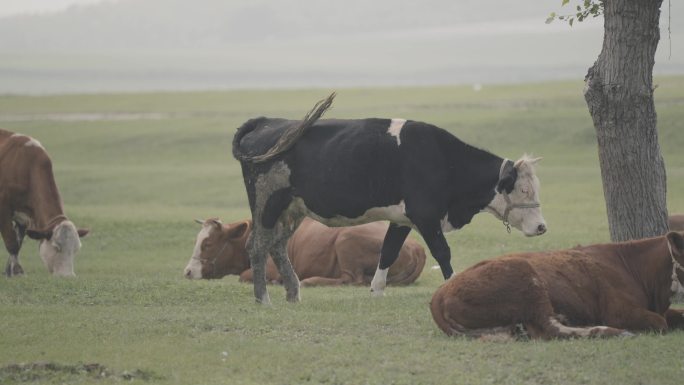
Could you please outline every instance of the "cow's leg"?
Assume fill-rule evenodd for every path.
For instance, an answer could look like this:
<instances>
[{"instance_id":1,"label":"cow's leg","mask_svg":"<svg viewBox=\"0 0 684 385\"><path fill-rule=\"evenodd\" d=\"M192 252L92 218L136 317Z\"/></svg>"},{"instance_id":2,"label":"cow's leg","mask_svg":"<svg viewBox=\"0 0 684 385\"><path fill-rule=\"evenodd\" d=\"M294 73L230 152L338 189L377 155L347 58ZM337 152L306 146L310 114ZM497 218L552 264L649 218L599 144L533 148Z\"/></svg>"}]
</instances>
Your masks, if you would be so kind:
<instances>
[{"instance_id":1,"label":"cow's leg","mask_svg":"<svg viewBox=\"0 0 684 385\"><path fill-rule=\"evenodd\" d=\"M14 267L14 275L22 275L24 272L18 261L19 255L19 251L22 247L24 238L25 238L27 226L18 222L14 222L14 229L16 234L18 246L15 264Z\"/></svg>"},{"instance_id":2,"label":"cow's leg","mask_svg":"<svg viewBox=\"0 0 684 385\"><path fill-rule=\"evenodd\" d=\"M343 285L351 283L362 284L362 281L356 281L351 278L349 274L343 274L342 277L338 278L314 277L310 277L302 280L300 285L309 287L316 286L336 286Z\"/></svg>"},{"instance_id":3,"label":"cow's leg","mask_svg":"<svg viewBox=\"0 0 684 385\"><path fill-rule=\"evenodd\" d=\"M450 249L442 231L439 221L424 221L416 224L432 255L438 263L440 267L445 280L450 278L453 274L453 269L450 262L451 258L451 254Z\"/></svg>"},{"instance_id":4,"label":"cow's leg","mask_svg":"<svg viewBox=\"0 0 684 385\"><path fill-rule=\"evenodd\" d=\"M242 272L239 276L239 282L253 282L253 273L251 268Z\"/></svg>"},{"instance_id":5,"label":"cow's leg","mask_svg":"<svg viewBox=\"0 0 684 385\"><path fill-rule=\"evenodd\" d=\"M406 226L399 226L393 223L391 223L386 233L381 251L380 260L373 279L371 283L371 294L374 296L383 296L386 285L387 275L389 268L397 258L400 250L411 228Z\"/></svg>"},{"instance_id":6,"label":"cow's leg","mask_svg":"<svg viewBox=\"0 0 684 385\"><path fill-rule=\"evenodd\" d=\"M254 287L254 293L257 303L266 304L270 304L270 298L266 287L265 268L268 250L273 242L273 230L266 230L254 221L252 233L250 235L246 247L249 255L252 272L253 283Z\"/></svg>"},{"instance_id":7,"label":"cow's leg","mask_svg":"<svg viewBox=\"0 0 684 385\"><path fill-rule=\"evenodd\" d=\"M684 329L684 309L673 309L669 308L665 314L665 318L667 322L668 329L672 330L673 329Z\"/></svg>"},{"instance_id":8,"label":"cow's leg","mask_svg":"<svg viewBox=\"0 0 684 385\"><path fill-rule=\"evenodd\" d=\"M9 255L8 261L6 265L5 273L7 277L22 275L24 272L18 261L18 256L21 245L21 241L23 241L23 235L25 232L25 227L22 226L21 237L19 232L15 230L14 224L9 215L2 214L0 217L0 233L2 237Z\"/></svg>"},{"instance_id":9,"label":"cow's leg","mask_svg":"<svg viewBox=\"0 0 684 385\"><path fill-rule=\"evenodd\" d=\"M669 328L666 319L661 315L651 311L627 304L623 301L616 300L611 302L603 318L606 323L615 327L636 331L665 331Z\"/></svg>"},{"instance_id":10,"label":"cow's leg","mask_svg":"<svg viewBox=\"0 0 684 385\"><path fill-rule=\"evenodd\" d=\"M524 323L526 329L529 335L534 338L542 338L544 339L559 338L563 339L568 338L593 338L604 337L627 336L632 336L632 334L625 330L607 326L573 327L565 325L558 320L556 316L551 316L540 325L536 323Z\"/></svg>"},{"instance_id":11,"label":"cow's leg","mask_svg":"<svg viewBox=\"0 0 684 385\"><path fill-rule=\"evenodd\" d=\"M293 226L289 226L281 224L276 225L280 230L276 239L270 251L272 259L278 270L284 286L286 290L286 299L290 302L300 302L300 283L298 278L287 255L287 243L290 237L294 232L300 221L296 221Z\"/></svg>"}]
</instances>

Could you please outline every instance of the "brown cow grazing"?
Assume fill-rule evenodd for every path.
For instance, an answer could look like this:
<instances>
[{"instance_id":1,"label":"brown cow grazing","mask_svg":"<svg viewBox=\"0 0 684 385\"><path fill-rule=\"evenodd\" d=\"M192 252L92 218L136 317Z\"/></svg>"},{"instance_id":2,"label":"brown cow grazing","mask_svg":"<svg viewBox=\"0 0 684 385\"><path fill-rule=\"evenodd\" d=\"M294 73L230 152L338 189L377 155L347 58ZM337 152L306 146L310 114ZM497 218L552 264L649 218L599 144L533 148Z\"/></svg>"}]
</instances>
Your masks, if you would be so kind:
<instances>
[{"instance_id":1,"label":"brown cow grazing","mask_svg":"<svg viewBox=\"0 0 684 385\"><path fill-rule=\"evenodd\" d=\"M57 276L74 276L73 260L81 245L79 237L85 236L88 231L77 229L65 216L61 199L53 176L51 160L42 145L34 138L0 129L0 231L5 245L10 255L4 273L9 277L23 274L23 270L17 258L25 235L41 240L39 251L41 257L49 272Z\"/></svg>"},{"instance_id":2,"label":"brown cow grazing","mask_svg":"<svg viewBox=\"0 0 684 385\"><path fill-rule=\"evenodd\" d=\"M288 242L287 250L291 263L303 286L354 284L370 284L378 264L383 240L388 227L387 223L375 222L358 226L331 228L307 217ZM199 232L193 254L183 274L188 278L219 278L231 274L240 274L240 281L252 281L252 272L245 245L252 228L251 219L224 226L218 219L210 219L203 222L202 230ZM402 285L414 282L422 271L426 258L423 247L409 238L400 250L399 257L389 270L387 281L396 285ZM269 257L266 271L267 281L272 282L280 282L281 278L275 265Z\"/></svg>"},{"instance_id":3,"label":"brown cow grazing","mask_svg":"<svg viewBox=\"0 0 684 385\"><path fill-rule=\"evenodd\" d=\"M454 276L436 291L430 305L433 317L439 328L447 334L480 337L496 334L510 336L515 335L522 329L532 338L550 339L555 338L629 335L629 331L664 331L670 328L684 328L684 311L670 309L671 297L682 292L684 277L684 238L681 233L670 232L666 235L629 242L594 245L567 250L506 255L481 262Z\"/></svg>"}]
</instances>

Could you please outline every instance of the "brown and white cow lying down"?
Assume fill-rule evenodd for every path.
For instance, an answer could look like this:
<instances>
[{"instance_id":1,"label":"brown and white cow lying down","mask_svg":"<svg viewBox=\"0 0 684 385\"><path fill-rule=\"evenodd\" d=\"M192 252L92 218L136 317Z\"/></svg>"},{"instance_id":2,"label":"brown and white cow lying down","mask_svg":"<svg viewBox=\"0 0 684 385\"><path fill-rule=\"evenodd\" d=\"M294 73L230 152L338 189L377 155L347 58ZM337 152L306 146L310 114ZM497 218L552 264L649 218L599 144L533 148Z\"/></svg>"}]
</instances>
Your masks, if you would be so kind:
<instances>
[{"instance_id":1,"label":"brown and white cow lying down","mask_svg":"<svg viewBox=\"0 0 684 385\"><path fill-rule=\"evenodd\" d=\"M79 238L87 234L88 230L77 229L72 222L67 219L52 171L52 163L46 151L38 141L30 137L0 129L0 231L6 248L10 255L4 272L8 277L23 274L23 270L17 258L25 235L41 240L39 251L41 257L49 272L58 276L74 276L73 260L81 245Z\"/></svg>"},{"instance_id":2,"label":"brown and white cow lying down","mask_svg":"<svg viewBox=\"0 0 684 385\"><path fill-rule=\"evenodd\" d=\"M630 242L591 245L567 250L506 255L481 262L454 276L436 291L430 305L433 317L439 328L447 334L480 337L497 334L510 336L519 333L521 324L529 337L546 339L557 338L629 335L629 331L664 331L670 328L684 328L683 310L670 309L670 299L676 294L681 296L684 277L684 237L679 232L669 232L667 235Z\"/></svg>"},{"instance_id":3,"label":"brown and white cow lying down","mask_svg":"<svg viewBox=\"0 0 684 385\"><path fill-rule=\"evenodd\" d=\"M358 226L331 228L307 217L288 242L287 250L290 261L303 286L354 284L370 284L377 266L384 237L388 227L387 223L375 222ZM218 219L210 219L203 222L202 230L198 233L195 249L184 273L187 278L219 278L231 274L240 274L240 281L252 281L252 271L245 245L252 228L251 220L224 225ZM387 279L389 283L397 285L409 284L415 281L422 271L426 258L423 247L413 240L407 239L400 251L399 257L389 270ZM273 261L269 257L266 269L266 277L269 282L280 282L281 278Z\"/></svg>"}]
</instances>

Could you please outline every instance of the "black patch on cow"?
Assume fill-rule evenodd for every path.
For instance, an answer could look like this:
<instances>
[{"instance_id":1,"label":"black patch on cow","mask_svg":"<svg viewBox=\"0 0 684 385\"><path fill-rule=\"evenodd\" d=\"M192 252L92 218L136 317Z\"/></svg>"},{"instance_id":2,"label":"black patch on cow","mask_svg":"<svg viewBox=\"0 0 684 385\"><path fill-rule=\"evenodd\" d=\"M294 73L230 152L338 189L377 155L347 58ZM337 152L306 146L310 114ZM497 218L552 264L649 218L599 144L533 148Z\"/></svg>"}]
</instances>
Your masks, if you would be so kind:
<instances>
[{"instance_id":1,"label":"black patch on cow","mask_svg":"<svg viewBox=\"0 0 684 385\"><path fill-rule=\"evenodd\" d=\"M258 117L247 121L240 127L235 135L233 142L233 154L238 160L242 157L260 155L265 153L276 144L278 140L286 129L297 124L297 121L275 118Z\"/></svg>"},{"instance_id":2,"label":"black patch on cow","mask_svg":"<svg viewBox=\"0 0 684 385\"><path fill-rule=\"evenodd\" d=\"M390 119L365 119L363 120L323 120L316 123L288 154L284 159L292 172L291 179L294 195L302 198L309 210L324 218L339 216L354 218L361 216L370 208L400 204L402 197L401 175L402 161L396 138L386 133L390 124Z\"/></svg>"},{"instance_id":3,"label":"black patch on cow","mask_svg":"<svg viewBox=\"0 0 684 385\"><path fill-rule=\"evenodd\" d=\"M272 229L280 217L280 214L289 206L292 201L292 192L290 187L274 191L269 197L266 202L261 220L263 226L268 229Z\"/></svg>"},{"instance_id":4,"label":"black patch on cow","mask_svg":"<svg viewBox=\"0 0 684 385\"><path fill-rule=\"evenodd\" d=\"M458 229L471 222L472 218L489 204L494 197L500 169L503 159L488 152L465 143L445 130L429 124L410 121L404 125L401 133L403 150L411 160L410 171L405 176L406 180L414 181L414 185L406 190L416 195L410 208L412 221L419 220L418 216L443 218L448 212L448 220L454 229Z\"/></svg>"},{"instance_id":5,"label":"black patch on cow","mask_svg":"<svg viewBox=\"0 0 684 385\"><path fill-rule=\"evenodd\" d=\"M513 191L515 183L517 179L518 174L513 162L509 160L505 164L501 172L501 175L496 187L496 191L500 193L505 192L509 194Z\"/></svg>"}]
</instances>

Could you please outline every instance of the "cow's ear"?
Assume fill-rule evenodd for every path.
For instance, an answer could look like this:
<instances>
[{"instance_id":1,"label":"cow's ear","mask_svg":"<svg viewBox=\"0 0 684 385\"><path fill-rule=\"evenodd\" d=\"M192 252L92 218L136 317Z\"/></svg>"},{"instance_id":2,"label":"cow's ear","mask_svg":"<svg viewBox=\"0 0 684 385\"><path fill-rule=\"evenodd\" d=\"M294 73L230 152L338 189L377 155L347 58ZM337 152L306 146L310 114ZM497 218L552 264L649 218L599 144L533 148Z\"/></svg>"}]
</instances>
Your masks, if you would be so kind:
<instances>
[{"instance_id":1,"label":"cow's ear","mask_svg":"<svg viewBox=\"0 0 684 385\"><path fill-rule=\"evenodd\" d=\"M52 231L44 231L27 229L26 231L26 235L27 235L32 239L36 240L51 239L52 235Z\"/></svg>"},{"instance_id":2,"label":"cow's ear","mask_svg":"<svg viewBox=\"0 0 684 385\"><path fill-rule=\"evenodd\" d=\"M249 228L250 227L248 222L242 222L232 226L228 231L228 236L231 238L236 238L236 239L244 237L244 235L248 232Z\"/></svg>"},{"instance_id":3,"label":"cow's ear","mask_svg":"<svg viewBox=\"0 0 684 385\"><path fill-rule=\"evenodd\" d=\"M503 169L496 187L496 191L499 193L504 193L502 192L510 193L512 192L518 175L516 167L511 166L510 162L505 165Z\"/></svg>"},{"instance_id":4,"label":"cow's ear","mask_svg":"<svg viewBox=\"0 0 684 385\"><path fill-rule=\"evenodd\" d=\"M679 255L684 254L684 236L677 232L672 231L668 232L666 236L669 243L674 254Z\"/></svg>"},{"instance_id":5,"label":"cow's ear","mask_svg":"<svg viewBox=\"0 0 684 385\"><path fill-rule=\"evenodd\" d=\"M77 233L80 239L81 238L82 238L89 234L90 229L77 229Z\"/></svg>"},{"instance_id":6,"label":"cow's ear","mask_svg":"<svg viewBox=\"0 0 684 385\"><path fill-rule=\"evenodd\" d=\"M220 230L223 226L223 225L222 221L218 218L212 218L207 220L210 224Z\"/></svg>"}]
</instances>

